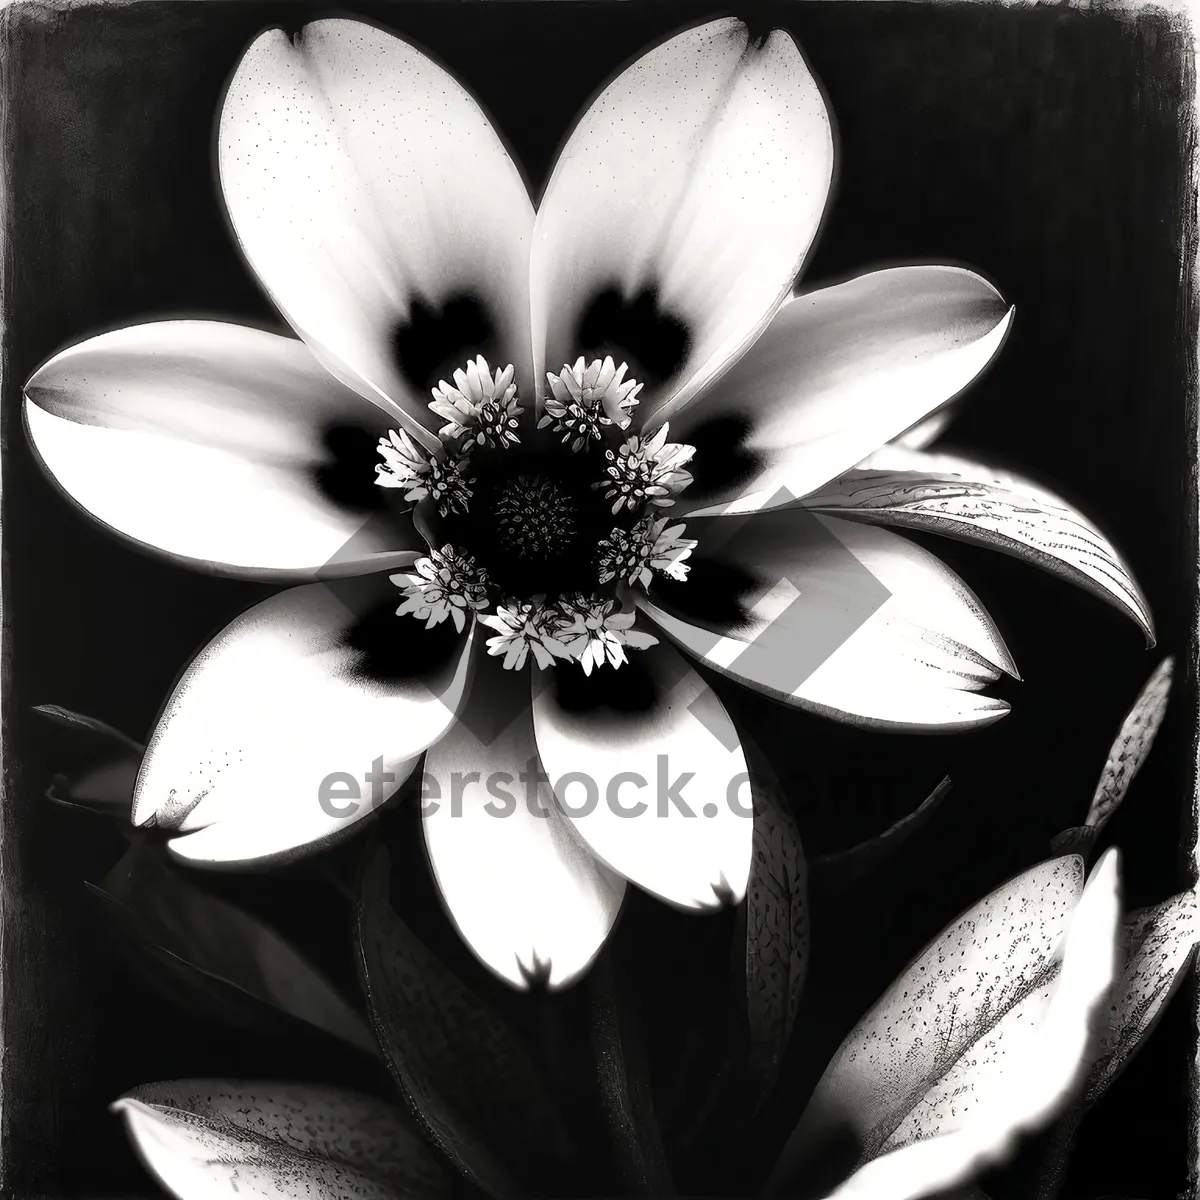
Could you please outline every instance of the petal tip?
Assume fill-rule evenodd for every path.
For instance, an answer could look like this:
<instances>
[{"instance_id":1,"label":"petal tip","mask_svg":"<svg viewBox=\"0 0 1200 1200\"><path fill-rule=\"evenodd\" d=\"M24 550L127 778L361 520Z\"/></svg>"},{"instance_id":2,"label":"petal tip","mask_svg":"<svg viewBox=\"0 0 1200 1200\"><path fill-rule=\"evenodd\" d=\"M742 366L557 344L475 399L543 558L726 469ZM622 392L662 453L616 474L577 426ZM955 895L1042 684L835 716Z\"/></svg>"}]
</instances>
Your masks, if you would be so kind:
<instances>
[{"instance_id":1,"label":"petal tip","mask_svg":"<svg viewBox=\"0 0 1200 1200\"><path fill-rule=\"evenodd\" d=\"M161 1119L159 1115L152 1107L130 1095L123 1095L112 1101L107 1107L107 1111L111 1114L123 1118L129 1125L138 1117L144 1117L152 1120Z\"/></svg>"},{"instance_id":2,"label":"petal tip","mask_svg":"<svg viewBox=\"0 0 1200 1200\"><path fill-rule=\"evenodd\" d=\"M520 982L511 981L520 991L531 991L546 992L558 990L563 986L560 980L557 988L552 982L552 963L550 958L541 959L535 949L531 949L529 963L524 962L519 954L515 955Z\"/></svg>"}]
</instances>

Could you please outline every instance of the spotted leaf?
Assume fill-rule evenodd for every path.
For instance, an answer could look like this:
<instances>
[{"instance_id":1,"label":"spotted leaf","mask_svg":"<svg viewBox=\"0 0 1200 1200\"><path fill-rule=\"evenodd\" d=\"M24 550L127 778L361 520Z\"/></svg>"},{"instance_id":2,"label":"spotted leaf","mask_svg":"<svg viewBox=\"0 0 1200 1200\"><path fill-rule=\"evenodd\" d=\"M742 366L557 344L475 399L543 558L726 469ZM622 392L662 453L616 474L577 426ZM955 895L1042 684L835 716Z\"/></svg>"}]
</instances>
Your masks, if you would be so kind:
<instances>
[{"instance_id":1,"label":"spotted leaf","mask_svg":"<svg viewBox=\"0 0 1200 1200\"><path fill-rule=\"evenodd\" d=\"M148 1170L179 1200L207 1200L223 1194L243 1200L285 1200L302 1195L310 1200L429 1200L450 1195L450 1182L398 1109L375 1099L336 1088L296 1084L184 1080L143 1085L125 1094L110 1107L125 1119L127 1132Z\"/></svg>"},{"instance_id":2,"label":"spotted leaf","mask_svg":"<svg viewBox=\"0 0 1200 1200\"><path fill-rule=\"evenodd\" d=\"M1123 968L1111 999L1110 1021L1088 1080L1086 1097L1089 1102L1098 1099L1129 1061L1158 1021L1192 961L1200 929L1197 901L1193 893L1182 893L1162 903L1130 913L1124 924L1125 952Z\"/></svg>"},{"instance_id":3,"label":"spotted leaf","mask_svg":"<svg viewBox=\"0 0 1200 1200\"><path fill-rule=\"evenodd\" d=\"M844 1157L853 1145L850 1161L875 1158L904 1123L919 1121L931 1092L985 1041L1011 1010L1037 1003L1029 998L1047 984L1055 967L1055 954L1083 889L1083 859L1067 856L1041 864L1003 885L956 919L918 955L844 1040L821 1077L775 1171L774 1182L791 1180L835 1145Z\"/></svg>"},{"instance_id":4,"label":"spotted leaf","mask_svg":"<svg viewBox=\"0 0 1200 1200\"><path fill-rule=\"evenodd\" d=\"M1151 749L1166 712L1173 675L1173 659L1168 657L1161 662L1143 688L1125 719L1111 748L1087 815L1084 825L1099 831L1117 809Z\"/></svg>"}]
</instances>

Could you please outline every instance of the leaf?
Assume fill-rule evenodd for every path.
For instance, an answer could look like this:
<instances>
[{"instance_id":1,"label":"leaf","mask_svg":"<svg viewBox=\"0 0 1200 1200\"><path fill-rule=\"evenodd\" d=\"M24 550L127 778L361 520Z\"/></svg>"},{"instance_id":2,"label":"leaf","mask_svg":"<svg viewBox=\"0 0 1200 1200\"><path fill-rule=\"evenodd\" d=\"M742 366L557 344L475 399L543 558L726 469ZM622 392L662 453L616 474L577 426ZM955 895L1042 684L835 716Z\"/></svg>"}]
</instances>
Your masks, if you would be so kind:
<instances>
[{"instance_id":1,"label":"leaf","mask_svg":"<svg viewBox=\"0 0 1200 1200\"><path fill-rule=\"evenodd\" d=\"M61 752L65 769L56 775L46 794L51 801L65 806L83 808L98 814L129 821L134 785L144 752L143 746L107 724L56 705L41 705L33 709L65 732Z\"/></svg>"},{"instance_id":2,"label":"leaf","mask_svg":"<svg viewBox=\"0 0 1200 1200\"><path fill-rule=\"evenodd\" d=\"M1066 502L1039 485L968 460L886 446L860 466L803 500L803 508L873 524L885 524L935 533L1009 554L1086 589L1135 620L1152 646L1155 632L1147 603L1128 566L1098 528Z\"/></svg>"},{"instance_id":3,"label":"leaf","mask_svg":"<svg viewBox=\"0 0 1200 1200\"><path fill-rule=\"evenodd\" d=\"M952 789L952 780L945 776L916 809L897 821L882 833L845 850L816 857L810 863L814 877L819 877L823 888L833 894L841 894L850 890L885 864L908 839L926 823Z\"/></svg>"},{"instance_id":4,"label":"leaf","mask_svg":"<svg viewBox=\"0 0 1200 1200\"><path fill-rule=\"evenodd\" d=\"M757 752L750 752L749 761L753 779L755 806L751 869L746 892L746 1013L749 1032L750 1066L760 1088L759 1104L773 1084L786 1049L800 1003L807 970L810 940L806 866L798 827L774 778Z\"/></svg>"},{"instance_id":5,"label":"leaf","mask_svg":"<svg viewBox=\"0 0 1200 1200\"><path fill-rule=\"evenodd\" d=\"M676 1194L654 1109L641 1028L635 1028L629 1002L619 984L611 955L602 955L587 978L590 995L592 1041L603 1108L608 1119L613 1145L624 1182L638 1194L657 1196Z\"/></svg>"},{"instance_id":6,"label":"leaf","mask_svg":"<svg viewBox=\"0 0 1200 1200\"><path fill-rule=\"evenodd\" d=\"M507 1023L433 955L394 911L390 899L390 857L382 842L369 849L359 884L358 933L360 971L376 1035L404 1098L431 1142L472 1182L497 1197L522 1193L514 1163L523 1169L532 1164L552 1170L572 1159L572 1146L561 1117L536 1066Z\"/></svg>"},{"instance_id":7,"label":"leaf","mask_svg":"<svg viewBox=\"0 0 1200 1200\"><path fill-rule=\"evenodd\" d=\"M337 1088L287 1083L235 1083L213 1080L185 1080L139 1086L112 1103L110 1110L123 1116L131 1139L148 1170L180 1200L207 1200L223 1190L237 1196L288 1200L301 1195L313 1200L430 1200L451 1195L450 1182L427 1149L406 1124L402 1112L381 1101Z\"/></svg>"},{"instance_id":8,"label":"leaf","mask_svg":"<svg viewBox=\"0 0 1200 1200\"><path fill-rule=\"evenodd\" d=\"M363 1021L318 969L271 928L244 911L193 886L157 851L133 846L110 873L103 887L87 885L109 910L140 955L142 971L161 990L194 1013L287 1036L293 1031L278 1021L280 1011L374 1055L375 1043Z\"/></svg>"},{"instance_id":9,"label":"leaf","mask_svg":"<svg viewBox=\"0 0 1200 1200\"><path fill-rule=\"evenodd\" d=\"M707 1046L720 1045L720 1054L708 1077L688 1091L689 1118L681 1148L691 1168L697 1159L710 1154L715 1139L728 1148L722 1157L751 1170L760 1123L757 1119L770 1097L791 1038L806 981L811 940L807 869L799 829L769 760L744 732L741 741L751 778L754 807L751 865L744 902L737 909L738 921L732 944L732 1003L727 1004L723 1030L707 1030Z\"/></svg>"},{"instance_id":10,"label":"leaf","mask_svg":"<svg viewBox=\"0 0 1200 1200\"><path fill-rule=\"evenodd\" d=\"M1055 836L1050 845L1051 854L1058 856L1075 853L1082 856L1085 860L1089 858L1096 842L1097 830L1088 826L1078 826L1068 828Z\"/></svg>"},{"instance_id":11,"label":"leaf","mask_svg":"<svg viewBox=\"0 0 1200 1200\"><path fill-rule=\"evenodd\" d=\"M775 1169L772 1184L796 1179L828 1146L852 1138L863 1160L879 1154L893 1133L925 1103L930 1091L991 1033L1007 1012L1027 1002L1054 969L1055 953L1083 889L1083 861L1076 855L1042 863L1003 885L957 918L920 953L844 1040L824 1072ZM869 944L857 948L858 953L871 953Z\"/></svg>"},{"instance_id":12,"label":"leaf","mask_svg":"<svg viewBox=\"0 0 1200 1200\"><path fill-rule=\"evenodd\" d=\"M1151 749L1167 708L1173 673L1173 658L1167 657L1161 662L1143 688L1122 724L1110 751L1085 820L1085 825L1099 831L1117 809Z\"/></svg>"},{"instance_id":13,"label":"leaf","mask_svg":"<svg viewBox=\"0 0 1200 1200\"><path fill-rule=\"evenodd\" d=\"M1131 913L1124 924L1125 950L1123 967L1111 1001L1111 1021L1101 1040L1100 1049L1088 1079L1086 1100L1093 1103L1114 1081L1155 1026L1184 977L1192 961L1200 929L1200 908L1193 893L1180 893L1163 903Z\"/></svg>"},{"instance_id":14,"label":"leaf","mask_svg":"<svg viewBox=\"0 0 1200 1200\"><path fill-rule=\"evenodd\" d=\"M1017 1005L1041 1009L1032 1030L1025 1028L1026 1012L1018 1022L1013 1008L993 1027L986 1040L955 1064L960 1081L979 1085L965 1104L945 1096L921 1109L922 1131L904 1145L865 1162L830 1199L919 1200L971 1182L985 1171L1006 1163L1022 1139L1048 1128L1068 1105L1085 1079L1088 1061L1105 1021L1107 1001L1116 978L1120 909L1120 886L1116 851L1110 850L1099 862L1073 914L1055 962L1057 979L1047 988L1045 978ZM990 1046L999 1027L1007 1025L1008 1044L998 1051ZM976 1066L979 1057L987 1058L987 1066Z\"/></svg>"}]
</instances>

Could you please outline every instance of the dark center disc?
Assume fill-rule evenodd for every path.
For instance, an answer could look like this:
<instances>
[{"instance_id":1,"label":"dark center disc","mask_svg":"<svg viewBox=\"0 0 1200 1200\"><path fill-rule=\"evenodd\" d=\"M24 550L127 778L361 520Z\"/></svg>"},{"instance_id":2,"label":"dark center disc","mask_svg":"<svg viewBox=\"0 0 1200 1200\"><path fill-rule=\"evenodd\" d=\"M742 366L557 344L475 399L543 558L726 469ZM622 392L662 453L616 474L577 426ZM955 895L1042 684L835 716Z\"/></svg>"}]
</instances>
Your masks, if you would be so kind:
<instances>
[{"instance_id":1,"label":"dark center disc","mask_svg":"<svg viewBox=\"0 0 1200 1200\"><path fill-rule=\"evenodd\" d=\"M446 521L449 540L467 550L504 593L519 600L542 594L549 599L577 591L591 595L598 590L597 547L614 527L628 527L628 519L614 517L602 491L591 486L604 477L601 458L557 450L510 449L478 451L472 454L473 493L468 514Z\"/></svg>"}]
</instances>

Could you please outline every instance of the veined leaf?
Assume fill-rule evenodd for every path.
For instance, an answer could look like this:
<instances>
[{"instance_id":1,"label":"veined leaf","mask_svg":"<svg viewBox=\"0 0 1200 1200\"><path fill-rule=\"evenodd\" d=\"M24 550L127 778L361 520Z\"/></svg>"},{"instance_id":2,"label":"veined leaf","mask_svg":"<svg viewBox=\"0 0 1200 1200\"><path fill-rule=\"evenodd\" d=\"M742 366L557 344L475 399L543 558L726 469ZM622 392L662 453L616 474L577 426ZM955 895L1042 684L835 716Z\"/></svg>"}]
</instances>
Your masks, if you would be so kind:
<instances>
[{"instance_id":1,"label":"veined leaf","mask_svg":"<svg viewBox=\"0 0 1200 1200\"><path fill-rule=\"evenodd\" d=\"M236 1083L214 1080L184 1080L138 1086L110 1106L125 1119L127 1131L148 1170L179 1200L208 1200L220 1191L257 1200L287 1200L302 1195L313 1200L430 1200L451 1195L450 1181L395 1107L340 1088L282 1083Z\"/></svg>"},{"instance_id":2,"label":"veined leaf","mask_svg":"<svg viewBox=\"0 0 1200 1200\"><path fill-rule=\"evenodd\" d=\"M1088 860L1095 845L1098 830L1088 826L1074 826L1064 830L1054 837L1050 844L1050 853L1055 856L1070 854L1078 854Z\"/></svg>"},{"instance_id":3,"label":"veined leaf","mask_svg":"<svg viewBox=\"0 0 1200 1200\"><path fill-rule=\"evenodd\" d=\"M967 460L889 446L801 502L804 508L859 521L921 530L992 548L1020 559L1086 589L1135 620L1152 646L1155 631L1147 603L1128 566L1099 529L1065 501L1039 485Z\"/></svg>"},{"instance_id":4,"label":"veined leaf","mask_svg":"<svg viewBox=\"0 0 1200 1200\"><path fill-rule=\"evenodd\" d=\"M799 1007L808 965L810 933L806 866L798 828L775 778L757 750L747 756L753 782L755 808L752 862L746 897L746 992L751 1070L756 1078L760 1103L774 1083Z\"/></svg>"}]
</instances>

